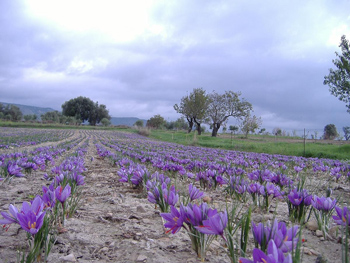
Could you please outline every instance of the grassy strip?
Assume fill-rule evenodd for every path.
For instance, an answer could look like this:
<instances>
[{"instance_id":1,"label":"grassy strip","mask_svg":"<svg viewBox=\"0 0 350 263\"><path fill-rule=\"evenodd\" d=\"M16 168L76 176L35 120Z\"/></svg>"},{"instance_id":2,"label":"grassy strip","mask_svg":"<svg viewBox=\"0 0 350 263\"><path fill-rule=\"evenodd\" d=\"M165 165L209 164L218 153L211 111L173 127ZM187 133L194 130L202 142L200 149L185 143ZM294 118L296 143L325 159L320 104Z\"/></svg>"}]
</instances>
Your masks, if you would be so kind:
<instances>
[{"instance_id":1,"label":"grassy strip","mask_svg":"<svg viewBox=\"0 0 350 263\"><path fill-rule=\"evenodd\" d=\"M209 133L205 133L199 136L193 132L189 134L183 131L177 131L151 130L149 137L152 138L164 141L177 143L185 145L189 145L205 147L216 148L231 150L251 152L273 154L277 154L293 156L297 156L325 158L344 160L350 160L350 142L344 141L343 144L328 142L326 143L321 140L306 140L305 151L304 150L304 143L300 141L300 138L286 137L282 138L273 136L261 136L255 135L247 138L243 138L237 135L230 138L230 136L212 137Z\"/></svg>"}]
</instances>

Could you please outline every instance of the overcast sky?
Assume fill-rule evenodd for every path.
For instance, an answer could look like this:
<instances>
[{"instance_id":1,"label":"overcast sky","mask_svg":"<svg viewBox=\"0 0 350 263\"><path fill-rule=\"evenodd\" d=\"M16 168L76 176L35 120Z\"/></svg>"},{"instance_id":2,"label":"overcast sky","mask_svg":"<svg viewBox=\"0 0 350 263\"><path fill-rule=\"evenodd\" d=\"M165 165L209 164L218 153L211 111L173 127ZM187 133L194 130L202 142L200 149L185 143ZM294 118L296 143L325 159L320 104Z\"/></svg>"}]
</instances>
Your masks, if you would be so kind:
<instances>
[{"instance_id":1,"label":"overcast sky","mask_svg":"<svg viewBox=\"0 0 350 263\"><path fill-rule=\"evenodd\" d=\"M345 104L330 94L328 86L323 85L324 76L329 74L336 51L340 52L339 44L342 35L350 36L350 0L325 1L321 0L274 1L266 0L237 1L169 0L163 1L51 0L0 0L0 101L42 107L50 107L59 111L65 101L80 96L84 96L107 106L112 117L135 117L147 119L159 113L167 120L176 120L179 116L172 107L195 88L203 87L208 93L214 90L219 93L229 90L242 92L242 96L253 105L255 115L261 117L265 128L270 132L275 126L288 130L323 130L324 126L331 123L335 124L340 132L343 126L350 126L350 115L346 110ZM229 124L236 125L236 121L232 118Z\"/></svg>"}]
</instances>

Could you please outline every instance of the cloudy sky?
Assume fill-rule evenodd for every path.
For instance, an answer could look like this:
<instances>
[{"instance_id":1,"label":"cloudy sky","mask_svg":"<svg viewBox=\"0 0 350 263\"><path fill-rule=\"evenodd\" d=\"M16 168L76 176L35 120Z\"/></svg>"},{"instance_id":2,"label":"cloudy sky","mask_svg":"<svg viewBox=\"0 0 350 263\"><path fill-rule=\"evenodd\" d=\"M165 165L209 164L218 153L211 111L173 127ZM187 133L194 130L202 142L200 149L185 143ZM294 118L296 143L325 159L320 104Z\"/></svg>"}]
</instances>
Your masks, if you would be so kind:
<instances>
[{"instance_id":1,"label":"cloudy sky","mask_svg":"<svg viewBox=\"0 0 350 263\"><path fill-rule=\"evenodd\" d=\"M275 126L288 130L322 130L326 124L334 123L340 132L343 126L350 126L350 114L346 112L345 104L330 94L328 87L323 85L324 76L329 74L336 51L340 52L339 43L342 35L350 36L350 0L315 0L279 1L265 0L237 1L169 0L165 1L133 0L124 1L92 0L1 0L0 6L0 101L10 103L47 107L59 110L65 101L82 95L107 106L113 117L135 117L147 119L159 113L167 120L176 120L179 116L172 107L195 88L203 87L208 93L214 90L219 93L229 90L242 92L242 96L254 106L254 114L261 117L265 128L270 132ZM230 124L237 124L232 118Z\"/></svg>"}]
</instances>

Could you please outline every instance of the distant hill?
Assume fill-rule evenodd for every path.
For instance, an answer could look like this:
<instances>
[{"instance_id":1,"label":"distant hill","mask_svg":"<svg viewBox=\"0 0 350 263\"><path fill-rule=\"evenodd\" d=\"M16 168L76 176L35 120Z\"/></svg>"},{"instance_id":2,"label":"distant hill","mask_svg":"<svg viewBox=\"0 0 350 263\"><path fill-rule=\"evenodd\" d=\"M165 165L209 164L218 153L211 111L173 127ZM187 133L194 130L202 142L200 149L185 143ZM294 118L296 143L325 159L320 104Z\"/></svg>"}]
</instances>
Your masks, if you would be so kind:
<instances>
[{"instance_id":1,"label":"distant hill","mask_svg":"<svg viewBox=\"0 0 350 263\"><path fill-rule=\"evenodd\" d=\"M18 107L24 115L30 115L34 114L38 116L38 120L41 120L41 115L46 113L47 112L55 111L55 109L49 108L38 107L26 105L17 104L13 103L0 102L2 104L5 106L10 105L14 105ZM138 118L134 117L112 117L111 120L111 124L114 125L122 125L133 126L137 120L141 120ZM144 122L144 126L146 124L146 120L142 120Z\"/></svg>"},{"instance_id":2,"label":"distant hill","mask_svg":"<svg viewBox=\"0 0 350 263\"><path fill-rule=\"evenodd\" d=\"M111 117L111 121L110 119L112 125L125 125L130 126L130 127L134 125L137 120L141 120L138 118L134 117ZM144 122L144 126L146 124L146 120L142 120Z\"/></svg>"},{"instance_id":3,"label":"distant hill","mask_svg":"<svg viewBox=\"0 0 350 263\"><path fill-rule=\"evenodd\" d=\"M39 121L40 119L41 121L41 115L46 113L47 112L55 111L55 110L51 108L47 108L32 106L24 105L13 103L0 102L2 104L5 106L9 105L13 105L18 107L21 111L23 115L33 115L33 114L37 115Z\"/></svg>"}]
</instances>

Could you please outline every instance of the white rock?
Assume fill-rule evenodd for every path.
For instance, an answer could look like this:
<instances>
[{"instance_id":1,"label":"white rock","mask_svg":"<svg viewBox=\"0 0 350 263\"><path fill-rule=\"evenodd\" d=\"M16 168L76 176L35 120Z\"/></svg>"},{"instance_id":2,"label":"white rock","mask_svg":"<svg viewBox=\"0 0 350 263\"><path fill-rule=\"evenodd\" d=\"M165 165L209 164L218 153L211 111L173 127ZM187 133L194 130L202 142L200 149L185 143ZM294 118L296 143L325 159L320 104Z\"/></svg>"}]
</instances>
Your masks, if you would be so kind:
<instances>
[{"instance_id":1,"label":"white rock","mask_svg":"<svg viewBox=\"0 0 350 263\"><path fill-rule=\"evenodd\" d=\"M77 261L73 253L70 254L66 256L60 257L59 259L64 262L77 262Z\"/></svg>"},{"instance_id":2,"label":"white rock","mask_svg":"<svg viewBox=\"0 0 350 263\"><path fill-rule=\"evenodd\" d=\"M145 262L147 260L147 256L143 255L139 255L136 260L138 262Z\"/></svg>"}]
</instances>

